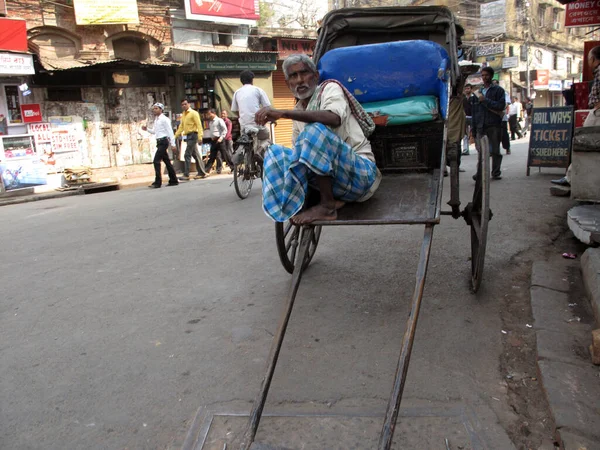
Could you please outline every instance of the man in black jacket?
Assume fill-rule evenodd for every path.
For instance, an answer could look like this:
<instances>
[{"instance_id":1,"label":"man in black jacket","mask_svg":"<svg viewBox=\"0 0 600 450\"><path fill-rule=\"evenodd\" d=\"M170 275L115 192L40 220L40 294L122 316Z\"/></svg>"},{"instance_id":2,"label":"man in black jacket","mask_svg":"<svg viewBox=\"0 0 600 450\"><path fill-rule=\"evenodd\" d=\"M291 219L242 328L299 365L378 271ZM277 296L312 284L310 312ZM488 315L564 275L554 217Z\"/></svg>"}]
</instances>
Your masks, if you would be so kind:
<instances>
[{"instance_id":1,"label":"man in black jacket","mask_svg":"<svg viewBox=\"0 0 600 450\"><path fill-rule=\"evenodd\" d=\"M484 67L481 72L484 85L479 91L476 97L471 97L472 109L472 125L477 139L487 135L489 141L490 153L492 156L492 178L497 180L501 179L501 168L502 156L500 152L501 132L502 120L506 106L505 95L504 89L498 85L492 84L492 79L495 71L490 67Z\"/></svg>"}]
</instances>

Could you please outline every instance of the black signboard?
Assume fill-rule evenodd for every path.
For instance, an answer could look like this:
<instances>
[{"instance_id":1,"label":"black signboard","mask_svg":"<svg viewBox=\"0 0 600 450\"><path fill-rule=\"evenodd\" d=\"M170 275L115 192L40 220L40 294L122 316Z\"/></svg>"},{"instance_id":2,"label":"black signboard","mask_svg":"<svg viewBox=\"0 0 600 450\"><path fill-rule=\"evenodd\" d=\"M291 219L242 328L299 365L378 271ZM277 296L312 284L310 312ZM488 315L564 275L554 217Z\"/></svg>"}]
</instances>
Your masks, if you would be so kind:
<instances>
[{"instance_id":1,"label":"black signboard","mask_svg":"<svg viewBox=\"0 0 600 450\"><path fill-rule=\"evenodd\" d=\"M554 107L552 108L534 108L531 124L529 149L527 169L527 176L530 172L530 167L544 167L567 168L570 162L570 157L574 116L574 112L572 107Z\"/></svg>"}]
</instances>

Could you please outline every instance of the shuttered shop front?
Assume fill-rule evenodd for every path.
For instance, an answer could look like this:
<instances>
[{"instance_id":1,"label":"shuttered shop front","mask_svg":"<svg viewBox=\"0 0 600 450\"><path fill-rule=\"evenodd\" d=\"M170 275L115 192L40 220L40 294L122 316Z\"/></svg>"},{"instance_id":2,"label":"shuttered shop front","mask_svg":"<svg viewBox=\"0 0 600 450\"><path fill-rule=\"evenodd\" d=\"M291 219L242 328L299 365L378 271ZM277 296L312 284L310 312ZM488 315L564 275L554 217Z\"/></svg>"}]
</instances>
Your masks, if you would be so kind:
<instances>
[{"instance_id":1,"label":"shuttered shop front","mask_svg":"<svg viewBox=\"0 0 600 450\"><path fill-rule=\"evenodd\" d=\"M280 60L278 63L277 71L272 73L273 91L273 106L277 109L293 109L295 106L295 99L286 84L284 75L282 69L282 63ZM281 119L277 121L277 125L275 128L275 142L280 145L291 147L292 137L292 121L288 119Z\"/></svg>"}]
</instances>

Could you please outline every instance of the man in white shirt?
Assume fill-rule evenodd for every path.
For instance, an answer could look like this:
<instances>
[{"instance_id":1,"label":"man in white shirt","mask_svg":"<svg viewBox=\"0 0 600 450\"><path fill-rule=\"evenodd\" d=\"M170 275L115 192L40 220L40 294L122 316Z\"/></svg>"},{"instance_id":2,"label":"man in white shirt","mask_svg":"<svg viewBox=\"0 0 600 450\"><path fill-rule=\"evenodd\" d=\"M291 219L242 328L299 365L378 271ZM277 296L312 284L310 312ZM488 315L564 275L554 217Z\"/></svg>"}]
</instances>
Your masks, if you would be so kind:
<instances>
[{"instance_id":1,"label":"man in white shirt","mask_svg":"<svg viewBox=\"0 0 600 450\"><path fill-rule=\"evenodd\" d=\"M250 71L243 71L240 76L240 80L243 86L234 93L231 106L231 110L238 113L241 131L243 132L246 126L257 126L255 119L256 112L263 107L272 106L266 93L260 88L253 85L254 73Z\"/></svg>"},{"instance_id":2,"label":"man in white shirt","mask_svg":"<svg viewBox=\"0 0 600 450\"><path fill-rule=\"evenodd\" d=\"M179 184L175 171L172 165L167 152L169 145L175 149L175 140L173 131L170 120L163 114L164 106L162 103L155 103L152 109L155 119L152 128L142 127L142 129L155 135L156 140L157 150L153 162L155 170L155 181L148 187L153 188L160 188L162 183L161 165L161 161L165 162L169 177L169 181L168 186L174 186Z\"/></svg>"},{"instance_id":3,"label":"man in white shirt","mask_svg":"<svg viewBox=\"0 0 600 450\"><path fill-rule=\"evenodd\" d=\"M517 97L513 97L513 101L509 107L509 124L511 136L511 140L515 140L515 136L516 134L520 140L523 136L520 129L518 120L522 118L522 105Z\"/></svg>"},{"instance_id":4,"label":"man in white shirt","mask_svg":"<svg viewBox=\"0 0 600 450\"><path fill-rule=\"evenodd\" d=\"M336 220L338 210L347 202L361 202L371 197L379 186L381 175L375 164L375 160L368 137L375 129L374 123L353 96L335 80L327 80L320 84L317 68L309 56L299 54L289 56L282 66L288 86L298 101L294 110L278 110L266 107L256 112L256 122L260 125L283 118L293 119L293 148L289 149L279 145L271 145L265 155L263 185L263 209L268 216L279 223L288 220L295 224L305 224L320 220ZM320 193L320 204L302 212L309 182L317 187Z\"/></svg>"},{"instance_id":5,"label":"man in white shirt","mask_svg":"<svg viewBox=\"0 0 600 450\"><path fill-rule=\"evenodd\" d=\"M230 166L233 167L227 155L225 144L225 139L227 135L227 127L223 119L217 116L217 113L215 109L210 109L207 114L210 121L209 125L211 141L211 148L208 160L206 164L206 170L209 174L213 164L217 159L217 174L220 174L222 170L222 163L225 159Z\"/></svg>"}]
</instances>

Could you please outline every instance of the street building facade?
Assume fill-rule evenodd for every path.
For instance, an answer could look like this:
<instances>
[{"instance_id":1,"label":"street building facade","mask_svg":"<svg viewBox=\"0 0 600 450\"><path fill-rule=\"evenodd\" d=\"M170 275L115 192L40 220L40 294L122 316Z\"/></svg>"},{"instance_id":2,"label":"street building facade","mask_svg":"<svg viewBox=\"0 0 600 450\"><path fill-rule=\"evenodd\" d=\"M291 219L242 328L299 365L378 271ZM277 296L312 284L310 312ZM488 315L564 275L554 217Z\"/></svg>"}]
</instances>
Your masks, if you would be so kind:
<instances>
[{"instance_id":1,"label":"street building facade","mask_svg":"<svg viewBox=\"0 0 600 450\"><path fill-rule=\"evenodd\" d=\"M522 102L526 97L532 97L536 107L561 106L565 104L562 92L570 88L573 83L581 80L584 62L584 41L596 40L598 33L594 27L565 27L567 7L556 0L516 0L512 2L504 0L495 0L491 2L478 2L464 1L453 3L442 0L426 0L412 3L422 5L445 5L452 9L465 29L463 44L466 50L464 58L493 68L496 73L495 78L511 97L517 96Z\"/></svg>"}]
</instances>

